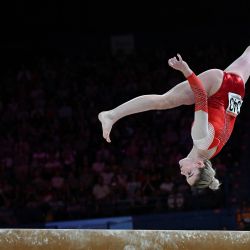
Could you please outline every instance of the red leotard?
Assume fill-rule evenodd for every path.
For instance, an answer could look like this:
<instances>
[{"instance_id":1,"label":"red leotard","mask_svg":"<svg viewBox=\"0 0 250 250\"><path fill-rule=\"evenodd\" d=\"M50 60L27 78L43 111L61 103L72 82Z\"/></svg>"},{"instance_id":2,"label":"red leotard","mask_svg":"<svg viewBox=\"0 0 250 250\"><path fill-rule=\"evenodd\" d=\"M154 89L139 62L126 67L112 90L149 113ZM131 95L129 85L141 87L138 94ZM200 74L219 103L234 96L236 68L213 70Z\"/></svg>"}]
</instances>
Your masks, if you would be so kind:
<instances>
[{"instance_id":1,"label":"red leotard","mask_svg":"<svg viewBox=\"0 0 250 250\"><path fill-rule=\"evenodd\" d=\"M228 73L224 72L223 81L219 90L213 95L208 98L208 118L209 122L213 125L215 131L215 135L213 141L208 149L210 149L217 146L217 150L212 156L211 158L218 154L221 150L228 140L232 132L235 123L236 117L231 115L227 112L227 108L229 104L228 92L231 92L240 95L243 100L245 93L244 83L242 79L237 75L232 73Z\"/></svg>"}]
</instances>

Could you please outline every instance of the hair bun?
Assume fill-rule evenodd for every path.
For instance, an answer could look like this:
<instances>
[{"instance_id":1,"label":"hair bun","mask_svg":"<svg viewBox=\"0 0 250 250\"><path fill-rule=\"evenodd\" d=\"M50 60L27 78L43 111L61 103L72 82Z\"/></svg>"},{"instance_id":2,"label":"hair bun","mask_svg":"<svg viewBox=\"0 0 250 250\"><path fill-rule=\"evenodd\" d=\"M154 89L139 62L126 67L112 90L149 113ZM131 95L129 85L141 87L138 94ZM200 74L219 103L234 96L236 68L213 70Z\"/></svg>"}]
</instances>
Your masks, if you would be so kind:
<instances>
[{"instance_id":1,"label":"hair bun","mask_svg":"<svg viewBox=\"0 0 250 250\"><path fill-rule=\"evenodd\" d=\"M213 177L213 178L209 186L210 189L214 190L218 190L220 185L221 185L221 184L218 179L217 179Z\"/></svg>"}]
</instances>

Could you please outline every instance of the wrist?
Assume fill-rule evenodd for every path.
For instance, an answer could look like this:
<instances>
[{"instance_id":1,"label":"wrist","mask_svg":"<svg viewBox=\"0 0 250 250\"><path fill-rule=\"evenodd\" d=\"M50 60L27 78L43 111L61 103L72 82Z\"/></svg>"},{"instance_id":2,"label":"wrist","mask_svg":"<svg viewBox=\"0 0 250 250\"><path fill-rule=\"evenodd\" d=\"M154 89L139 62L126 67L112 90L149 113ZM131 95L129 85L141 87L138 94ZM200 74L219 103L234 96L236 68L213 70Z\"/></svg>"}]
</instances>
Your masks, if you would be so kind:
<instances>
[{"instance_id":1,"label":"wrist","mask_svg":"<svg viewBox=\"0 0 250 250\"><path fill-rule=\"evenodd\" d=\"M186 78L187 78L192 75L193 72L189 67L184 70L182 72L185 77Z\"/></svg>"}]
</instances>

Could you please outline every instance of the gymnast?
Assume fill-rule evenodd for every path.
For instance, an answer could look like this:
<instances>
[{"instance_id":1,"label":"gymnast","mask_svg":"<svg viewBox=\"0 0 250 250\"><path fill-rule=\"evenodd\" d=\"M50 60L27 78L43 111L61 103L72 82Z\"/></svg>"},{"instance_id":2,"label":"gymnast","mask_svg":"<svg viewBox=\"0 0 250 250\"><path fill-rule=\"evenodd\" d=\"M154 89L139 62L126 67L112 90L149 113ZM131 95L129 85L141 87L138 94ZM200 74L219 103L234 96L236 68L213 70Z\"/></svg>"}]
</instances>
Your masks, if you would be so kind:
<instances>
[{"instance_id":1,"label":"gymnast","mask_svg":"<svg viewBox=\"0 0 250 250\"><path fill-rule=\"evenodd\" d=\"M113 125L121 118L132 114L150 110L158 110L169 109L184 105L190 105L194 104L195 109L194 116L194 120L191 131L191 135L193 143L192 149L187 156L179 161L180 170L181 174L185 176L189 185L198 188L209 188L213 190L219 189L220 184L219 180L215 178L215 173L210 160L220 152L232 133L236 118L239 114L245 92L245 86L250 74L250 46L248 46L242 55L224 70L216 69L210 69L196 76L195 74L179 54L175 57L168 60L169 66L183 73L186 80L177 85L164 94L160 95L143 95L135 98L111 110L100 112L97 116L102 125L103 136L107 142L111 142L110 137L110 133Z\"/></svg>"}]
</instances>

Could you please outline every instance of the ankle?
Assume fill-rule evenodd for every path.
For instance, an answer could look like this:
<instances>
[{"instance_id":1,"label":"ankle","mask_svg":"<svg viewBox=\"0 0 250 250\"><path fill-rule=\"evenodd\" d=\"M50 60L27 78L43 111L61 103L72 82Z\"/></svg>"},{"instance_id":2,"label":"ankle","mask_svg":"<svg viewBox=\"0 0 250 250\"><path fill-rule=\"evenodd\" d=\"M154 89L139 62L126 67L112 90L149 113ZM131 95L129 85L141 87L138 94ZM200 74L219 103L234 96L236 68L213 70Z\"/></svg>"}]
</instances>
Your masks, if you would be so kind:
<instances>
[{"instance_id":1,"label":"ankle","mask_svg":"<svg viewBox=\"0 0 250 250\"><path fill-rule=\"evenodd\" d=\"M115 119L115 112L112 110L108 111L107 110L107 114L108 118L112 120L113 122Z\"/></svg>"}]
</instances>

